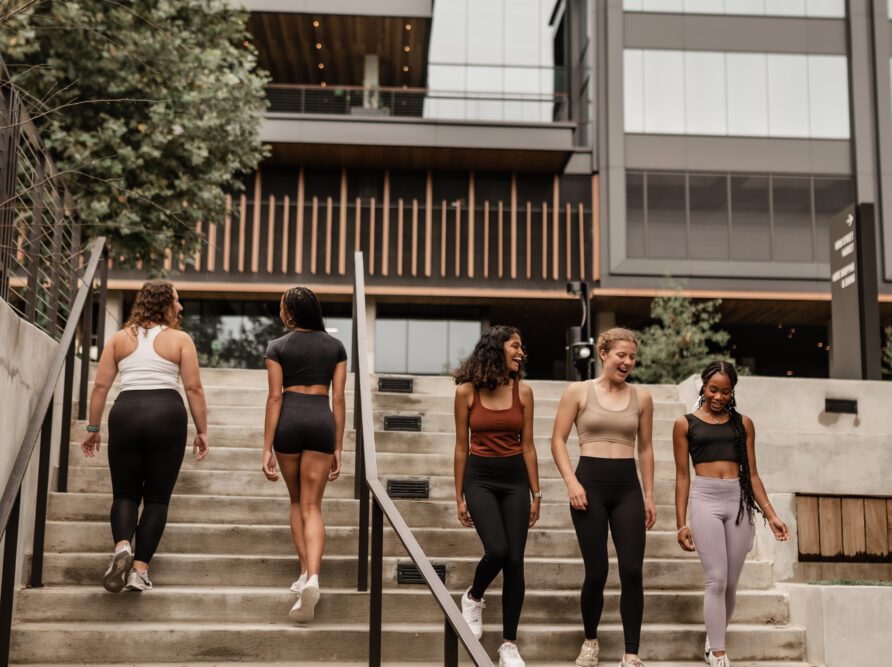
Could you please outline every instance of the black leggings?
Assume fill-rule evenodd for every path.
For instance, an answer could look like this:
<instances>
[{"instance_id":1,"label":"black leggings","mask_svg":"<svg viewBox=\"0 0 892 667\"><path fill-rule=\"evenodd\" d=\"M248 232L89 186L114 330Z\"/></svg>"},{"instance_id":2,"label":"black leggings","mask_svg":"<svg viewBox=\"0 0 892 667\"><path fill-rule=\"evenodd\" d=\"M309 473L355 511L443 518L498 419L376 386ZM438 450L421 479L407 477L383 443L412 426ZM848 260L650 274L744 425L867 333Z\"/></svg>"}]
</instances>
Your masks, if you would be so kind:
<instances>
[{"instance_id":1,"label":"black leggings","mask_svg":"<svg viewBox=\"0 0 892 667\"><path fill-rule=\"evenodd\" d=\"M528 530L531 500L527 470L522 455L506 457L482 457L471 454L468 458L464 478L464 494L468 509L484 548L484 555L477 567L471 591L472 597L479 600L499 572L503 572L502 606L504 640L516 641L517 629L525 595L524 554Z\"/></svg>"},{"instance_id":2,"label":"black leggings","mask_svg":"<svg viewBox=\"0 0 892 667\"><path fill-rule=\"evenodd\" d=\"M136 535L135 559L148 563L154 554L166 525L168 505L185 454L187 416L182 397L174 389L134 390L121 392L110 412L108 454L114 498L110 514L114 542L129 541ZM138 512L141 500L144 504L142 515Z\"/></svg>"},{"instance_id":3,"label":"black leggings","mask_svg":"<svg viewBox=\"0 0 892 667\"><path fill-rule=\"evenodd\" d=\"M585 577L581 593L581 607L586 639L595 639L603 607L604 593L608 572L607 537L609 524L617 555L621 588L620 610L625 640L625 652L638 654L644 602L642 575L646 533L645 508L634 459L610 459L581 456L577 467L576 477L585 490L588 504L585 510L570 509L585 566Z\"/></svg>"}]
</instances>

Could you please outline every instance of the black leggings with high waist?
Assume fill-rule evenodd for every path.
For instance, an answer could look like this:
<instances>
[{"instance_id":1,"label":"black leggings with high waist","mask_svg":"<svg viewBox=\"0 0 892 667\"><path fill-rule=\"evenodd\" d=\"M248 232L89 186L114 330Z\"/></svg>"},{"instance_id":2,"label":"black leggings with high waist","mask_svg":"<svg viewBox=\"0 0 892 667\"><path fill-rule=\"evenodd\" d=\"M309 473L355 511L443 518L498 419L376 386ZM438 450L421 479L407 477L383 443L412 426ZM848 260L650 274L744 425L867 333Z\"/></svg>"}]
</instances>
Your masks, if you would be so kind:
<instances>
[{"instance_id":1,"label":"black leggings with high waist","mask_svg":"<svg viewBox=\"0 0 892 667\"><path fill-rule=\"evenodd\" d=\"M187 416L182 397L173 389L123 391L119 394L109 414L109 435L108 454L114 498L110 514L113 537L116 543L136 537L134 558L138 561L149 562L158 546L166 524L169 501L176 483L185 452L187 429ZM139 506L142 501L143 509L140 517Z\"/></svg>"},{"instance_id":2,"label":"black leggings with high waist","mask_svg":"<svg viewBox=\"0 0 892 667\"><path fill-rule=\"evenodd\" d=\"M624 632L626 653L638 654L644 602L642 574L646 533L646 518L642 492L634 459L611 459L581 456L577 467L576 477L585 490L588 504L585 510L570 509L584 563L585 577L581 593L581 607L586 639L596 639L604 600L604 591L608 574L607 536L609 527L616 550L621 588L620 613Z\"/></svg>"}]
</instances>

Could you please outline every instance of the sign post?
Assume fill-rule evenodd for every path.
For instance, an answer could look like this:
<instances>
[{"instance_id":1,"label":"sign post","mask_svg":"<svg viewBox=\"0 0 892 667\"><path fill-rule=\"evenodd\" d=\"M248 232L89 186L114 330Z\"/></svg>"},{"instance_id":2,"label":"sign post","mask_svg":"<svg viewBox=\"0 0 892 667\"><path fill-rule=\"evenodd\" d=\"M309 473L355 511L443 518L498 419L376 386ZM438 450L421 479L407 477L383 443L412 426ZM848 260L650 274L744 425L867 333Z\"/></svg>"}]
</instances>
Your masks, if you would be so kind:
<instances>
[{"instance_id":1,"label":"sign post","mask_svg":"<svg viewBox=\"0 0 892 667\"><path fill-rule=\"evenodd\" d=\"M831 222L830 231L831 307L832 324L830 374L832 378L849 379L881 380L880 340L874 204L858 204L854 212Z\"/></svg>"}]
</instances>

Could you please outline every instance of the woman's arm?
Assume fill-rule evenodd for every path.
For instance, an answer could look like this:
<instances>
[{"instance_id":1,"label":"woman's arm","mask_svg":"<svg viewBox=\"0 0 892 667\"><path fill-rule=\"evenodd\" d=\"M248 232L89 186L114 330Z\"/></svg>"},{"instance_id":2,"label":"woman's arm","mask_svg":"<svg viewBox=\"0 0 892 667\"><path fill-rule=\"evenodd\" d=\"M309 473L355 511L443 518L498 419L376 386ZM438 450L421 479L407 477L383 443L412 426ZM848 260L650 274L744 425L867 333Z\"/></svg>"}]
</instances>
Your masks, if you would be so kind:
<instances>
[{"instance_id":1,"label":"woman's arm","mask_svg":"<svg viewBox=\"0 0 892 667\"><path fill-rule=\"evenodd\" d=\"M683 415L677 419L673 427L673 447L675 463L675 505L677 530L677 541L684 551L694 551L694 546L691 531L686 522L690 485L690 470L688 462L688 455L689 451L687 437L688 424L686 419Z\"/></svg>"},{"instance_id":2,"label":"woman's arm","mask_svg":"<svg viewBox=\"0 0 892 667\"><path fill-rule=\"evenodd\" d=\"M99 426L101 422L110 389L116 377L118 371L115 356L115 345L123 334L119 331L108 341L101 354L89 403L88 425ZM87 433L81 444L84 455L88 457L94 457L99 450L101 441L100 433ZM64 446L69 446L65 442Z\"/></svg>"},{"instance_id":3,"label":"woman's arm","mask_svg":"<svg viewBox=\"0 0 892 667\"><path fill-rule=\"evenodd\" d=\"M335 447L334 458L329 476L329 482L337 479L340 473L346 415L345 387L347 372L347 360L337 363L332 380L332 405L335 428Z\"/></svg>"},{"instance_id":4,"label":"woman's arm","mask_svg":"<svg viewBox=\"0 0 892 667\"><path fill-rule=\"evenodd\" d=\"M454 403L455 435L454 468L454 480L458 519L462 525L469 527L474 524L468 512L463 493L463 479L469 451L469 398L474 389L468 382L456 387Z\"/></svg>"},{"instance_id":5,"label":"woman's arm","mask_svg":"<svg viewBox=\"0 0 892 667\"><path fill-rule=\"evenodd\" d=\"M778 516L771 504L764 486L758 473L755 450L755 429L751 418L742 417L747 437L747 450L751 483L755 500L768 522L776 538L780 541L785 541L789 539L789 531L787 526Z\"/></svg>"},{"instance_id":6,"label":"woman's arm","mask_svg":"<svg viewBox=\"0 0 892 667\"><path fill-rule=\"evenodd\" d=\"M268 394L265 411L263 445L263 459L262 470L269 481L277 481L279 476L276 470L276 461L273 451L273 442L281 411L283 374L281 365L275 361L267 358L266 363L268 374Z\"/></svg>"},{"instance_id":7,"label":"woman's arm","mask_svg":"<svg viewBox=\"0 0 892 667\"><path fill-rule=\"evenodd\" d=\"M537 456L534 438L534 399L532 390L528 385L521 383L520 388L520 396L523 409L523 425L521 436L522 453L526 468L531 492L536 495L540 490ZM541 497L532 498L529 522L530 527L534 526L539 516Z\"/></svg>"},{"instance_id":8,"label":"woman's arm","mask_svg":"<svg viewBox=\"0 0 892 667\"><path fill-rule=\"evenodd\" d=\"M570 504L575 509L584 510L587 506L587 497L584 489L577 479L573 470L566 442L578 414L580 405L580 393L585 387L585 383L572 383L565 390L560 400L554 423L551 445L552 456L567 487Z\"/></svg>"},{"instance_id":9,"label":"woman's arm","mask_svg":"<svg viewBox=\"0 0 892 667\"><path fill-rule=\"evenodd\" d=\"M652 528L656 519L656 508L654 498L654 459L652 434L653 430L653 415L654 409L652 395L647 390L632 388L638 392L640 409L639 418L639 425L637 442L639 458L639 462L644 490L644 499L646 515L646 529Z\"/></svg>"},{"instance_id":10,"label":"woman's arm","mask_svg":"<svg viewBox=\"0 0 892 667\"><path fill-rule=\"evenodd\" d=\"M180 372L187 400L197 433L193 445L193 450L196 460L201 460L207 455L209 446L207 432L207 412L206 401L200 374L197 351L191 336L181 331L182 341L180 355Z\"/></svg>"}]
</instances>

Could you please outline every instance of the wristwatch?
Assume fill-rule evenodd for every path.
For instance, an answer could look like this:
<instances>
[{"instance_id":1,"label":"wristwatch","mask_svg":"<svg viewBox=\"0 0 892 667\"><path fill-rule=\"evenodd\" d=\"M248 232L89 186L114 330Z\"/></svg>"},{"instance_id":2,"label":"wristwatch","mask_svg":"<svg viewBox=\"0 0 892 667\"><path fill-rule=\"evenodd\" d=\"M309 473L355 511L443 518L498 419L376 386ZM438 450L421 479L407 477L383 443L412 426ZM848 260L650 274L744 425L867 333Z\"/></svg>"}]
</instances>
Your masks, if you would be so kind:
<instances>
[{"instance_id":1,"label":"wristwatch","mask_svg":"<svg viewBox=\"0 0 892 667\"><path fill-rule=\"evenodd\" d=\"M537 499L541 500L543 495L541 490L539 490L539 491L531 493L533 499Z\"/></svg>"},{"instance_id":2,"label":"wristwatch","mask_svg":"<svg viewBox=\"0 0 892 667\"><path fill-rule=\"evenodd\" d=\"M99 425L87 425L86 427L86 431L90 433L99 433L101 429Z\"/></svg>"}]
</instances>

